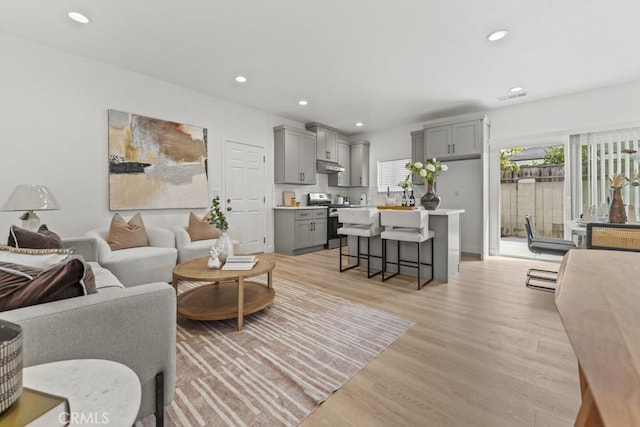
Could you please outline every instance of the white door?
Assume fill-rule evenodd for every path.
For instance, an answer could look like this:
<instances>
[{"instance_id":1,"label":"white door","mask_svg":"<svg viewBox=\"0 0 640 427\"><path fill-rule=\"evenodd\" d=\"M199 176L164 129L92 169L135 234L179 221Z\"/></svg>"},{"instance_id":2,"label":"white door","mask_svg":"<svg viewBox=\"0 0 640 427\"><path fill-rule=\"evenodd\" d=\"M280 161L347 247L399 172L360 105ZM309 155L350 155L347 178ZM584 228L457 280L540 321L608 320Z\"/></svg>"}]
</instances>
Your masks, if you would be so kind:
<instances>
[{"instance_id":1,"label":"white door","mask_svg":"<svg viewBox=\"0 0 640 427\"><path fill-rule=\"evenodd\" d=\"M229 224L229 234L232 239L240 242L237 248L238 253L249 253L264 252L266 235L264 227L265 209L265 153L264 148L225 140L225 187L223 203Z\"/></svg>"}]
</instances>

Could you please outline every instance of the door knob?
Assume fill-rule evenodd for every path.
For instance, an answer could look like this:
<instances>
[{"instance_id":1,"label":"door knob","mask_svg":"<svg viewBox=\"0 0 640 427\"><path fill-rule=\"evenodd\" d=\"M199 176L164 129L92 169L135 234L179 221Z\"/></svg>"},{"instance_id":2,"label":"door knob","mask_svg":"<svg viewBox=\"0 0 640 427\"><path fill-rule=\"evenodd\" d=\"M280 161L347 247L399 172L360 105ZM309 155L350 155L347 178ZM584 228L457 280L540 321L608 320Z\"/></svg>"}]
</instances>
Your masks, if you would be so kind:
<instances>
[{"instance_id":1,"label":"door knob","mask_svg":"<svg viewBox=\"0 0 640 427\"><path fill-rule=\"evenodd\" d=\"M226 210L228 211L232 211L232 207L227 207Z\"/></svg>"},{"instance_id":2,"label":"door knob","mask_svg":"<svg viewBox=\"0 0 640 427\"><path fill-rule=\"evenodd\" d=\"M231 199L227 199L227 203L231 203Z\"/></svg>"}]
</instances>

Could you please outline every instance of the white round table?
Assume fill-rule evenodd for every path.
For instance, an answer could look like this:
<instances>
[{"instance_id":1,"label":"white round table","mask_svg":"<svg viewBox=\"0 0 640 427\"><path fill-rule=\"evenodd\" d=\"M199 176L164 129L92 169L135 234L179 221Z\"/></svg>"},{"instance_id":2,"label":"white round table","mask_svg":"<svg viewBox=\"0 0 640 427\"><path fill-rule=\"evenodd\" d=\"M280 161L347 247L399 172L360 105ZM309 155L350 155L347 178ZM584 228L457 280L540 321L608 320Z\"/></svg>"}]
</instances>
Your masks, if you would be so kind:
<instances>
[{"instance_id":1,"label":"white round table","mask_svg":"<svg viewBox=\"0 0 640 427\"><path fill-rule=\"evenodd\" d=\"M94 426L98 424L112 426L130 426L134 424L139 410L141 399L141 386L137 376L129 367L113 361L93 359L79 359L60 361L27 367L23 371L23 386L67 398L69 403L71 426Z\"/></svg>"}]
</instances>

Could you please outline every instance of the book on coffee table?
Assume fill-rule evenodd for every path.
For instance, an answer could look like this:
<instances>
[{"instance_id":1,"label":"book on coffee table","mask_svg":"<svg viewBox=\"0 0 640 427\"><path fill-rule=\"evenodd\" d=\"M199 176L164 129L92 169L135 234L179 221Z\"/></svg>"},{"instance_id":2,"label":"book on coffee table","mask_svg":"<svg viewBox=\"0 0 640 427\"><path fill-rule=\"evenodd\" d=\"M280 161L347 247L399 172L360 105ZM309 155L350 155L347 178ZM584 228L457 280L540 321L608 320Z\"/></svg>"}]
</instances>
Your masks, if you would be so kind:
<instances>
[{"instance_id":1,"label":"book on coffee table","mask_svg":"<svg viewBox=\"0 0 640 427\"><path fill-rule=\"evenodd\" d=\"M259 260L255 256L251 255L245 256L231 256L227 258L225 263L222 268L222 270L239 270L237 271L246 270L244 271L250 270L256 265Z\"/></svg>"},{"instance_id":2,"label":"book on coffee table","mask_svg":"<svg viewBox=\"0 0 640 427\"><path fill-rule=\"evenodd\" d=\"M0 417L0 427L18 426L41 427L64 426L68 425L69 404L66 398L54 395L25 387L18 400L3 413Z\"/></svg>"}]
</instances>

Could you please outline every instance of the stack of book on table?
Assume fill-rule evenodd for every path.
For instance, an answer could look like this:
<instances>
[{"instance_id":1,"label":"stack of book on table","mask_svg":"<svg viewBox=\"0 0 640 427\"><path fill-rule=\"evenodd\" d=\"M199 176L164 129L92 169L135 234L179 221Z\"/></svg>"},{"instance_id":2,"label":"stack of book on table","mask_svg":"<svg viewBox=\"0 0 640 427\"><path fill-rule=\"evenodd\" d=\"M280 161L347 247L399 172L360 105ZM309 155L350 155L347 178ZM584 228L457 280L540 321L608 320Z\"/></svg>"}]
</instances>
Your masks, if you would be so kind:
<instances>
[{"instance_id":1,"label":"stack of book on table","mask_svg":"<svg viewBox=\"0 0 640 427\"><path fill-rule=\"evenodd\" d=\"M253 255L244 255L240 256L229 256L221 270L251 270L257 263L260 260Z\"/></svg>"}]
</instances>

